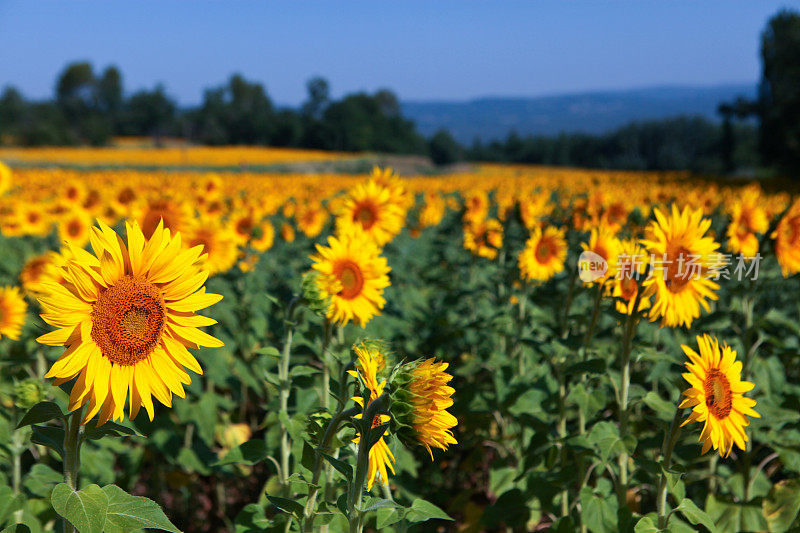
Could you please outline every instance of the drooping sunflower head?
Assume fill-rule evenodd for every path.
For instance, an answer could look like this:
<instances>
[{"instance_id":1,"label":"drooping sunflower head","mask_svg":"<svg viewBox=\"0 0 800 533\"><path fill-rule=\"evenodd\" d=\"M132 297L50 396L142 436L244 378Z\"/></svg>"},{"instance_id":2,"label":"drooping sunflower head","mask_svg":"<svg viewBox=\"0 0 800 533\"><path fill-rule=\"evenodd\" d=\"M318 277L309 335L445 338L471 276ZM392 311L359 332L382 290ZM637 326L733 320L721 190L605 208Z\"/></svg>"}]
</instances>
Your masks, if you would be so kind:
<instances>
[{"instance_id":1,"label":"drooping sunflower head","mask_svg":"<svg viewBox=\"0 0 800 533\"><path fill-rule=\"evenodd\" d=\"M22 326L24 325L27 308L27 304L20 292L19 288L7 286L0 288L0 338L7 337L13 340L18 340L20 335Z\"/></svg>"},{"instance_id":2,"label":"drooping sunflower head","mask_svg":"<svg viewBox=\"0 0 800 533\"><path fill-rule=\"evenodd\" d=\"M449 445L457 443L452 431L457 424L457 419L446 410L453 405L452 395L456 391L448 384L453 377L445 371L449 364L444 362L436 362L434 358L407 363L401 366L392 382L394 387L391 411L397 435L407 445L421 445L425 447L433 460L432 448L447 449Z\"/></svg>"},{"instance_id":3,"label":"drooping sunflower head","mask_svg":"<svg viewBox=\"0 0 800 533\"><path fill-rule=\"evenodd\" d=\"M774 240L774 245L776 256L784 277L800 272L800 200L797 200L783 216L771 236Z\"/></svg>"},{"instance_id":4,"label":"drooping sunflower head","mask_svg":"<svg viewBox=\"0 0 800 533\"><path fill-rule=\"evenodd\" d=\"M672 327L681 326L689 327L694 319L699 317L701 307L708 312L710 308L708 300L717 300L716 290L720 288L710 277L709 268L714 262L719 244L710 236L706 235L712 220L703 217L702 209L691 210L688 206L681 211L673 203L670 215L665 215L658 209L654 209L655 219L646 230L647 238L640 242L654 258L651 264L651 275L643 282L644 296L653 296L654 300L649 314L650 320L661 319L662 326Z\"/></svg>"},{"instance_id":5,"label":"drooping sunflower head","mask_svg":"<svg viewBox=\"0 0 800 533\"><path fill-rule=\"evenodd\" d=\"M391 189L383 186L373 179L364 183L357 185L348 193L341 206L336 219L336 228L338 233L350 232L363 234L381 247L392 240L403 228L405 216L405 211L396 198L393 198Z\"/></svg>"},{"instance_id":6,"label":"drooping sunflower head","mask_svg":"<svg viewBox=\"0 0 800 533\"><path fill-rule=\"evenodd\" d=\"M98 227L92 228L90 238L94 254L68 244L72 255L63 268L64 283L46 282L37 296L43 310L42 319L57 329L38 338L39 343L68 348L44 377L54 378L57 385L76 379L69 399L69 411L87 406L84 423L99 413L98 424L121 419L128 400L130 419L134 418L143 405L151 420L154 415L153 397L170 407L173 394L184 397L183 385L192 382L184 367L201 374L202 368L187 348L218 347L223 343L197 328L214 324L215 320L194 313L219 301L222 296L206 293L203 286L208 276L204 268L205 257L201 247L184 248L179 234L172 235L160 222L147 240L136 222L126 223L127 242L100 221Z\"/></svg>"},{"instance_id":7,"label":"drooping sunflower head","mask_svg":"<svg viewBox=\"0 0 800 533\"><path fill-rule=\"evenodd\" d=\"M518 260L518 265L522 278L529 281L546 281L563 270L567 252L567 246L564 230L553 227L548 227L543 230L539 227L535 227L520 254Z\"/></svg>"},{"instance_id":8,"label":"drooping sunflower head","mask_svg":"<svg viewBox=\"0 0 800 533\"><path fill-rule=\"evenodd\" d=\"M480 221L468 223L464 227L464 248L470 251L474 254L491 260L497 257L499 249L502 247L503 237L503 225L496 219L484 219Z\"/></svg>"},{"instance_id":9,"label":"drooping sunflower head","mask_svg":"<svg viewBox=\"0 0 800 533\"><path fill-rule=\"evenodd\" d=\"M343 233L338 237L332 236L328 237L328 246L316 245L317 254L310 256L314 263L312 268L319 272L318 283L323 294L331 299L331 305L328 312L328 318L336 323L345 324L351 320L356 322L363 327L374 316L378 314L385 304L382 291L390 284L388 274L390 269L385 258L381 256L377 245L359 232Z\"/></svg>"},{"instance_id":10,"label":"drooping sunflower head","mask_svg":"<svg viewBox=\"0 0 800 533\"><path fill-rule=\"evenodd\" d=\"M724 344L721 347L717 339L706 334L697 338L699 353L687 346L681 346L691 362L686 363L687 372L682 374L692 387L682 392L685 397L679 407L693 409L682 425L692 422L700 422L704 424L699 440L703 444L702 453L706 453L712 446L723 457L728 457L734 445L745 451L747 439L745 429L749 422L748 417L761 417L754 409L756 401L743 396L755 386L741 379L742 363L736 360L736 351Z\"/></svg>"},{"instance_id":11,"label":"drooping sunflower head","mask_svg":"<svg viewBox=\"0 0 800 533\"><path fill-rule=\"evenodd\" d=\"M347 371L354 377L360 381L363 391L361 396L356 396L352 398L362 409L362 413L355 416L358 420L363 417L363 413L371 403L379 398L383 393L387 382L379 378L380 367L385 358L376 344L363 344L352 347L357 357L355 370ZM388 484L388 474L387 469L395 473L393 466L395 458L382 435L369 451L367 482L367 490L371 490L378 473L383 484ZM390 416L385 414L379 414L373 417L370 428L375 428L391 422ZM360 441L361 436L359 433L354 440L355 444Z\"/></svg>"}]
</instances>

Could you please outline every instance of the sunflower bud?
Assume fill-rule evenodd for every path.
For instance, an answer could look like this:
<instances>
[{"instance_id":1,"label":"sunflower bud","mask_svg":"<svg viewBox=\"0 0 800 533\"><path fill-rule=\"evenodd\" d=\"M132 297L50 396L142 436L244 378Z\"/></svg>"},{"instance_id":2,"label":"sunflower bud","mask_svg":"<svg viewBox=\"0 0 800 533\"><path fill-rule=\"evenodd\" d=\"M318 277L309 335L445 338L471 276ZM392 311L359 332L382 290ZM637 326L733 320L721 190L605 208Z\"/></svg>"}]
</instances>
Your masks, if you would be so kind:
<instances>
[{"instance_id":1,"label":"sunflower bud","mask_svg":"<svg viewBox=\"0 0 800 533\"><path fill-rule=\"evenodd\" d=\"M237 424L229 424L217 427L216 436L219 443L224 450L230 450L240 445L249 440L252 434L249 424L239 423Z\"/></svg>"},{"instance_id":2,"label":"sunflower bud","mask_svg":"<svg viewBox=\"0 0 800 533\"><path fill-rule=\"evenodd\" d=\"M33 379L28 379L24 381L16 383L14 389L14 403L17 408L24 410L29 409L44 399L44 388L39 380Z\"/></svg>"},{"instance_id":3,"label":"sunflower bud","mask_svg":"<svg viewBox=\"0 0 800 533\"><path fill-rule=\"evenodd\" d=\"M305 301L309 309L315 314L320 317L325 317L331 304L330 299L320 288L318 281L319 273L314 270L310 270L303 275L301 284Z\"/></svg>"}]
</instances>

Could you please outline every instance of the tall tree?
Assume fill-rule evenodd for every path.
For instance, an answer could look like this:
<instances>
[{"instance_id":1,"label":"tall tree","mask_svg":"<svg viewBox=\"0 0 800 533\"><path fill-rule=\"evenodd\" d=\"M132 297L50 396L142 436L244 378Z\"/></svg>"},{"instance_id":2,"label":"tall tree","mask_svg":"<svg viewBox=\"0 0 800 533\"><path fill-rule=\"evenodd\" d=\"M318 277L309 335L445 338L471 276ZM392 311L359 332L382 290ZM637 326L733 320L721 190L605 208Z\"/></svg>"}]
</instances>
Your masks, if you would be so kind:
<instances>
[{"instance_id":1,"label":"tall tree","mask_svg":"<svg viewBox=\"0 0 800 533\"><path fill-rule=\"evenodd\" d=\"M765 163L774 165L788 172L800 172L800 13L784 10L770 19L762 35L761 51L763 72L759 90L759 98L761 123L760 130L760 151Z\"/></svg>"}]
</instances>

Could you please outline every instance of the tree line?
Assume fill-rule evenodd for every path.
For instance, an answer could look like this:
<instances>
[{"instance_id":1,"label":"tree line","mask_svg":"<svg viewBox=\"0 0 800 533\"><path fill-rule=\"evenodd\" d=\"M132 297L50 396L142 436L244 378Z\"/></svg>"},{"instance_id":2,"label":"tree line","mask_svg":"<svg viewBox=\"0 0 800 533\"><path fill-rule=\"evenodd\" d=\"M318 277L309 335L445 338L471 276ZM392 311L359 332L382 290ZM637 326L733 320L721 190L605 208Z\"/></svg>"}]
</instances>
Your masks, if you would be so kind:
<instances>
[{"instance_id":1,"label":"tree line","mask_svg":"<svg viewBox=\"0 0 800 533\"><path fill-rule=\"evenodd\" d=\"M700 172L732 172L742 168L771 167L786 172L800 171L800 14L785 9L770 19L761 37L762 76L756 101L741 98L719 105L720 123L697 117L680 117L631 124L602 135L574 134L522 137L513 132L505 139L462 146L444 129L425 139L412 122L402 116L398 99L390 90L354 93L332 100L328 81L316 76L307 83L307 98L299 109L276 108L262 84L235 74L223 85L205 90L201 105L182 110L161 85L126 95L120 70L112 65L97 73L89 62L70 63L57 78L54 99L47 101L28 101L16 88L6 87L0 95L0 143L27 145L105 145L116 135L151 136L158 142L165 137L179 137L198 144L217 145L238 144L295 147L340 151L363 151L426 155L439 165L463 161L488 161L630 169L687 169Z\"/></svg>"}]
</instances>

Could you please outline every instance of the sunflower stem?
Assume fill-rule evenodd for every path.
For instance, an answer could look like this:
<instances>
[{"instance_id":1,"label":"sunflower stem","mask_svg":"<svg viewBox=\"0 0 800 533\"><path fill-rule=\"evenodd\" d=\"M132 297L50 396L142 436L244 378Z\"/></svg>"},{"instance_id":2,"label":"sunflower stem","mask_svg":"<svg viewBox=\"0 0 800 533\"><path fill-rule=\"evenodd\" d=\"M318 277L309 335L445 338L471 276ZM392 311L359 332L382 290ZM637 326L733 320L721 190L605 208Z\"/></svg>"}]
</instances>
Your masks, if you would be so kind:
<instances>
[{"instance_id":1,"label":"sunflower stem","mask_svg":"<svg viewBox=\"0 0 800 533\"><path fill-rule=\"evenodd\" d=\"M281 421L281 428L280 432L281 442L281 477L282 485L288 486L289 470L289 464L291 448L287 424L288 420L288 401L291 390L291 383L289 375L289 370L294 327L293 318L295 309L299 300L296 298L288 305L286 320L286 333L281 360L279 366L279 381L281 386L279 393L279 417Z\"/></svg>"},{"instance_id":2,"label":"sunflower stem","mask_svg":"<svg viewBox=\"0 0 800 533\"><path fill-rule=\"evenodd\" d=\"M657 506L658 526L659 530L666 528L668 519L666 511L667 495L667 487L666 470L670 467L673 450L681 431L679 421L681 409L676 407L676 411L667 433L664 438L661 454L662 456L662 469L659 477L658 486Z\"/></svg>"},{"instance_id":3,"label":"sunflower stem","mask_svg":"<svg viewBox=\"0 0 800 533\"><path fill-rule=\"evenodd\" d=\"M328 351L331 338L331 325L329 320L326 316L323 323L323 336L320 357L323 367L322 405L327 411L329 407L330 387L330 370L331 363Z\"/></svg>"},{"instance_id":4,"label":"sunflower stem","mask_svg":"<svg viewBox=\"0 0 800 533\"><path fill-rule=\"evenodd\" d=\"M620 392L618 397L619 425L620 438L623 442L623 449L618 458L619 471L618 494L619 507L627 505L628 475L628 462L629 458L624 439L628 430L628 401L630 381L630 356L633 340L638 322L638 310L643 291L639 286L632 310L625 323L624 337L622 346Z\"/></svg>"},{"instance_id":5,"label":"sunflower stem","mask_svg":"<svg viewBox=\"0 0 800 533\"><path fill-rule=\"evenodd\" d=\"M64 478L64 482L77 492L78 486L78 477L80 465L80 429L83 409L82 407L75 410L69 417L65 419L64 456L63 460ZM73 525L69 522L64 520L64 529L66 533L72 533L76 531Z\"/></svg>"},{"instance_id":6,"label":"sunflower stem","mask_svg":"<svg viewBox=\"0 0 800 533\"><path fill-rule=\"evenodd\" d=\"M327 453L331 441L333 437L337 432L342 422L346 419L356 415L359 409L356 407L344 411L340 408L339 412L332 418L329 421L322 439L317 449L309 493L304 512L304 530L308 532L313 531L313 523L316 512L315 509L316 498L319 491L319 480L323 467L322 453Z\"/></svg>"}]
</instances>

